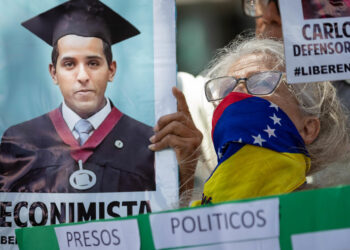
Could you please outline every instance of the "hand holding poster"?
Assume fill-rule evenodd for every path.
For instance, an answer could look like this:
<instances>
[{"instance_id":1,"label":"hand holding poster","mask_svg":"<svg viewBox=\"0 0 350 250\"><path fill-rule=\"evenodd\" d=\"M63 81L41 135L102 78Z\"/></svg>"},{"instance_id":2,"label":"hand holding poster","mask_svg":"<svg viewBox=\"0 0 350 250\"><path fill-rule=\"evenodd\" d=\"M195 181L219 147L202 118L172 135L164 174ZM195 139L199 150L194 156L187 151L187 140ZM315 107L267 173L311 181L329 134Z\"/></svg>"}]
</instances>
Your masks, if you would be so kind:
<instances>
[{"instance_id":1,"label":"hand holding poster","mask_svg":"<svg viewBox=\"0 0 350 250\"><path fill-rule=\"evenodd\" d=\"M289 83L311 82L329 80L339 80L350 79L350 12L350 5L349 1L309 0L300 0L296 1L280 0L280 8L281 12L287 69L287 78Z\"/></svg>"},{"instance_id":2,"label":"hand holding poster","mask_svg":"<svg viewBox=\"0 0 350 250\"><path fill-rule=\"evenodd\" d=\"M14 39L2 39L0 77L2 81L0 96L0 134L3 134L0 149L0 215L2 245L5 249L15 245L13 228L83 221L132 215L169 208L178 199L177 167L174 155L169 151L154 153L148 149L149 139L153 133L152 128L159 117L175 110L175 102L171 95L171 83L175 83L175 5L173 1L147 0L119 1L75 0L67 1L53 1L7 2L7 12L3 9L0 14L9 20L1 24L1 37ZM20 23L26 20L23 24L31 33L20 27ZM48 63L50 74L46 73ZM50 56L52 50L52 62Z\"/></svg>"}]
</instances>

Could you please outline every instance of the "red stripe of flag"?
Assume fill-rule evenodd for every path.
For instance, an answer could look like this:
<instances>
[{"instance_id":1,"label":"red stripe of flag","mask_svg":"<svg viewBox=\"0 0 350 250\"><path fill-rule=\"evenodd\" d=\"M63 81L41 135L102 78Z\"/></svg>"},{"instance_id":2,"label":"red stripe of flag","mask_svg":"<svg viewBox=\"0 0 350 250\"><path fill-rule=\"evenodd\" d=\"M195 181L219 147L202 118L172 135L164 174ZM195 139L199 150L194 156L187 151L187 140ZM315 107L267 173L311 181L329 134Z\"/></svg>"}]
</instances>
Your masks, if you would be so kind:
<instances>
[{"instance_id":1,"label":"red stripe of flag","mask_svg":"<svg viewBox=\"0 0 350 250\"><path fill-rule=\"evenodd\" d=\"M233 103L252 97L252 95L244 93L236 92L232 92L226 97L225 97L217 107L214 112L212 122L212 139L215 127L219 119L226 108Z\"/></svg>"}]
</instances>

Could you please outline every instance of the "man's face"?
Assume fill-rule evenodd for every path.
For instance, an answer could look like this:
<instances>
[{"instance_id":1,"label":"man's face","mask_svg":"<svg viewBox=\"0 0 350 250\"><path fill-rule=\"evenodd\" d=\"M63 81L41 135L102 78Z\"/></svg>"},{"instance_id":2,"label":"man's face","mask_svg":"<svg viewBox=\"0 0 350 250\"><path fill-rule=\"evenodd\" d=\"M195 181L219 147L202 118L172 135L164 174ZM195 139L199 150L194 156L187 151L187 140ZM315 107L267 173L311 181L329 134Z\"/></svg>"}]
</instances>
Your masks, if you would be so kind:
<instances>
[{"instance_id":1,"label":"man's face","mask_svg":"<svg viewBox=\"0 0 350 250\"><path fill-rule=\"evenodd\" d=\"M93 37L83 37L75 35L66 35L58 40L58 50L59 54L56 66L50 65L50 72L54 81L59 87L66 104L70 108L82 118L87 118L94 114L104 107L106 101L104 95L108 81L112 81L116 70L116 63L112 62L109 66L103 51L103 43L101 39Z\"/></svg>"},{"instance_id":2,"label":"man's face","mask_svg":"<svg viewBox=\"0 0 350 250\"><path fill-rule=\"evenodd\" d=\"M257 11L258 15L261 15L261 17L256 18L256 35L260 37L271 38L276 38L281 39L282 37L282 29L281 18L278 11L276 4L272 1L267 2L269 3L263 4L264 3L257 4Z\"/></svg>"}]
</instances>

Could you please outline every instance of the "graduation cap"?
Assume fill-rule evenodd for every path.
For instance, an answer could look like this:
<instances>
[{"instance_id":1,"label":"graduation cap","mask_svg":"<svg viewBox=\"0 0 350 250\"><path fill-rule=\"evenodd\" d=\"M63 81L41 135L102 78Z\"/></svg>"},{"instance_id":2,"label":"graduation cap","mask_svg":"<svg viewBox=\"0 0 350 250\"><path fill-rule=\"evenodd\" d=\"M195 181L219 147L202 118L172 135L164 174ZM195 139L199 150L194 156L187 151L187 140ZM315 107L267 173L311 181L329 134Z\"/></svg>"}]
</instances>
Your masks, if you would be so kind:
<instances>
[{"instance_id":1,"label":"graduation cap","mask_svg":"<svg viewBox=\"0 0 350 250\"><path fill-rule=\"evenodd\" d=\"M63 36L71 34L87 37L97 37L112 45L134 36L140 34L139 30L137 29L125 19L101 2L97 0L70 0L26 21L22 23L22 25L47 43L52 46Z\"/></svg>"}]
</instances>

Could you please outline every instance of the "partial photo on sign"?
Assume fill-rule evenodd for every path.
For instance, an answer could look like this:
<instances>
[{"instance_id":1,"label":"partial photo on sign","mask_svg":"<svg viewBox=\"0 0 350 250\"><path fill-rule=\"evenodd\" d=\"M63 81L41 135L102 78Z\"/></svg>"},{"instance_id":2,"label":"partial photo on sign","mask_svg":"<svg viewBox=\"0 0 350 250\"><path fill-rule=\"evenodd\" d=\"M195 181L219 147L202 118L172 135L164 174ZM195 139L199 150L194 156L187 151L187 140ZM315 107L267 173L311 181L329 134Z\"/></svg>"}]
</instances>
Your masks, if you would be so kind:
<instances>
[{"instance_id":1,"label":"partial photo on sign","mask_svg":"<svg viewBox=\"0 0 350 250\"><path fill-rule=\"evenodd\" d=\"M313 19L324 18L345 17L350 16L350 1L348 0L302 0L302 4L304 19Z\"/></svg>"},{"instance_id":2,"label":"partial photo on sign","mask_svg":"<svg viewBox=\"0 0 350 250\"><path fill-rule=\"evenodd\" d=\"M296 1L280 0L280 7L287 69L287 79L288 83L294 83L313 82L329 80L343 80L350 79L350 23L349 19L350 13L350 2L347 0L316 0L308 1L304 0Z\"/></svg>"},{"instance_id":3,"label":"partial photo on sign","mask_svg":"<svg viewBox=\"0 0 350 250\"><path fill-rule=\"evenodd\" d=\"M175 2L170 0L133 0L129 1L91 0L21 1L6 1L6 7L0 10L3 22L0 23L0 132L1 139L0 150L0 235L4 240L1 249L17 249L14 228L78 222L141 214L171 208L178 199L178 169L174 153L170 149L155 153L148 148L155 124L159 117L176 111L176 103L170 91L176 80L175 31Z\"/></svg>"}]
</instances>

